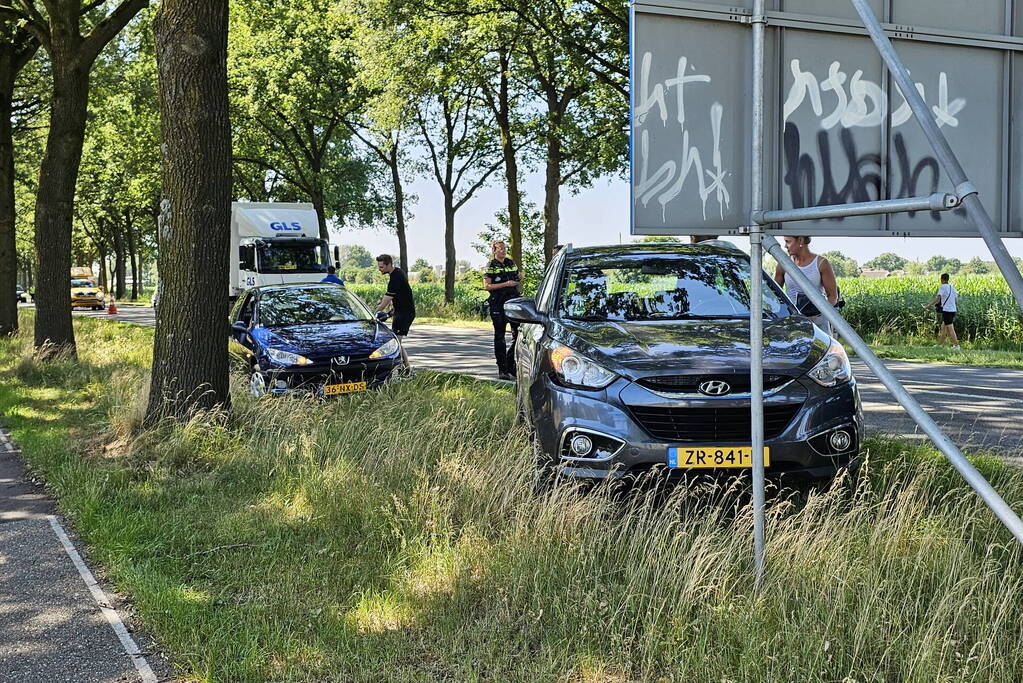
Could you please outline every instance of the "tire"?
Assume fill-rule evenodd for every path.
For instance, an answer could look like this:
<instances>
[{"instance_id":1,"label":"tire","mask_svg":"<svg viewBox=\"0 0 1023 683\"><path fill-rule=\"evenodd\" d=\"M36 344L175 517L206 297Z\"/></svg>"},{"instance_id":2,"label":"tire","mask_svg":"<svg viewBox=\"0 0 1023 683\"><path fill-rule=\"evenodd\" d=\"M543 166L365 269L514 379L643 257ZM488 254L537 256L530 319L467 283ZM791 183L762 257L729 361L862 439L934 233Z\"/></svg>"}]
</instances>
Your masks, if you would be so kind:
<instances>
[{"instance_id":1,"label":"tire","mask_svg":"<svg viewBox=\"0 0 1023 683\"><path fill-rule=\"evenodd\" d=\"M545 452L536 434L532 433L530 437L533 459L533 471L532 486L534 495L542 496L550 492L557 482L557 470L552 458Z\"/></svg>"},{"instance_id":2,"label":"tire","mask_svg":"<svg viewBox=\"0 0 1023 683\"><path fill-rule=\"evenodd\" d=\"M268 394L269 390L269 386L265 375L255 365L251 369L249 387L251 396L259 398Z\"/></svg>"}]
</instances>

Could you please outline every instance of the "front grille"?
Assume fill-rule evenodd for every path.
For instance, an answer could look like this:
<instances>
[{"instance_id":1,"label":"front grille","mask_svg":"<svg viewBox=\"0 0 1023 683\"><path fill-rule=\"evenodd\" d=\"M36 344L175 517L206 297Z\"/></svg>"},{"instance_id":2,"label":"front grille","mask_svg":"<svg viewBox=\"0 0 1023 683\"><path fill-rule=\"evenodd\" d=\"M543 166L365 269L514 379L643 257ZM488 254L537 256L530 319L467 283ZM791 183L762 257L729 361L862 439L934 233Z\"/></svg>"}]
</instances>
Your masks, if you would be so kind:
<instances>
[{"instance_id":1,"label":"front grille","mask_svg":"<svg viewBox=\"0 0 1023 683\"><path fill-rule=\"evenodd\" d=\"M731 388L728 394L748 394L751 390L751 383L749 374L717 374L697 375L673 375L648 377L637 380L642 386L661 392L695 394L699 393L698 386L702 383L710 380L727 382ZM792 378L782 375L765 374L763 380L765 391L770 391L788 382Z\"/></svg>"},{"instance_id":2,"label":"front grille","mask_svg":"<svg viewBox=\"0 0 1023 683\"><path fill-rule=\"evenodd\" d=\"M742 441L749 442L751 435L751 416L749 407L666 407L630 406L630 410L638 422L652 437L669 442L699 442L708 443ZM775 438L782 433L801 408L801 404L764 406L764 429L765 439Z\"/></svg>"}]
</instances>

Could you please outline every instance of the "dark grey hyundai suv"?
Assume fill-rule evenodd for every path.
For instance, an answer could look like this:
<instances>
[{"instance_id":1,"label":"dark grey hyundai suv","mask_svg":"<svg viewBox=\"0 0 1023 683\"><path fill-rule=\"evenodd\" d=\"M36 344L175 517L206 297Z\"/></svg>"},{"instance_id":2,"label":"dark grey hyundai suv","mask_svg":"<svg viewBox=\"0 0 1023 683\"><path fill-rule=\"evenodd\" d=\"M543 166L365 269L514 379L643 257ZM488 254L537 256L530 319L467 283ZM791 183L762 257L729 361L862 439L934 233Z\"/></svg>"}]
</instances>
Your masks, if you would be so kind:
<instances>
[{"instance_id":1,"label":"dark grey hyundai suv","mask_svg":"<svg viewBox=\"0 0 1023 683\"><path fill-rule=\"evenodd\" d=\"M506 317L522 323L516 349L518 414L531 427L539 482L555 474L589 480L635 475L662 468L671 476L693 471L725 473L752 467L750 402L749 257L735 247L673 244L636 244L562 250L550 265L534 299L514 299L505 304ZM764 415L766 472L788 480L825 478L856 464L862 433L862 413L856 384L844 348L805 318L764 273Z\"/></svg>"}]
</instances>

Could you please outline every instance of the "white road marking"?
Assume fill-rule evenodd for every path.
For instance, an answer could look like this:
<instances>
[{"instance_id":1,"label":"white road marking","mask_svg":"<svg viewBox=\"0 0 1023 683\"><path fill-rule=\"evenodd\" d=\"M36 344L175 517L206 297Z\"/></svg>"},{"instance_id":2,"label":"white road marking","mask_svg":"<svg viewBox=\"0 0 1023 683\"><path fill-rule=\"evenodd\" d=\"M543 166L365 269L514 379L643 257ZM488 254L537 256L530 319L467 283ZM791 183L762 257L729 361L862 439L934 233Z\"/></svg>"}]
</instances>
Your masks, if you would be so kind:
<instances>
[{"instance_id":1,"label":"white road marking","mask_svg":"<svg viewBox=\"0 0 1023 683\"><path fill-rule=\"evenodd\" d=\"M97 604L111 626L139 673L143 683L158 683L157 677L148 663L142 655L140 649L128 632L116 610L112 608L107 597L71 542L57 518L51 515L48 519L55 534L74 564Z\"/></svg>"}]
</instances>

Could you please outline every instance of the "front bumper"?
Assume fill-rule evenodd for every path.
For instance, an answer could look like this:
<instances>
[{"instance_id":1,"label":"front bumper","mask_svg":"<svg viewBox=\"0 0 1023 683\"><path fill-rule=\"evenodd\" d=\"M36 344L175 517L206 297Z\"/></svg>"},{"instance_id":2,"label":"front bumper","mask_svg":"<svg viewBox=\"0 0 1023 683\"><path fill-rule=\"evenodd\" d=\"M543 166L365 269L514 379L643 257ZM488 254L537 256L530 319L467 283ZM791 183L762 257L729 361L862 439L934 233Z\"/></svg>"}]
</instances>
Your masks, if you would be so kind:
<instances>
[{"instance_id":1,"label":"front bumper","mask_svg":"<svg viewBox=\"0 0 1023 683\"><path fill-rule=\"evenodd\" d=\"M537 379L530 392L534 426L543 450L563 476L584 479L629 478L660 470L671 479L695 475L734 476L749 469L668 469L667 462L668 448L684 446L749 446L749 398L668 398L621 377L604 391L585 391L562 387L546 376ZM765 444L770 450L770 464L765 471L770 476L790 481L833 477L841 469L858 467L858 449L863 437L862 409L855 380L836 388L821 388L808 379L800 378L765 396ZM565 446L577 430L618 440L620 448L606 447L599 458L575 458ZM842 429L851 435L852 443L845 451L836 452L826 444L831 433ZM666 415L662 424L678 423L672 439L663 438L664 430L653 427L649 415L659 410ZM720 426L709 431L699 425L701 415L713 420L716 413ZM689 424L697 431L689 436ZM712 433L723 434L726 438L716 438Z\"/></svg>"},{"instance_id":2,"label":"front bumper","mask_svg":"<svg viewBox=\"0 0 1023 683\"><path fill-rule=\"evenodd\" d=\"M79 307L100 307L104 306L104 300L98 297L72 297L71 302L72 308Z\"/></svg>"},{"instance_id":3,"label":"front bumper","mask_svg":"<svg viewBox=\"0 0 1023 683\"><path fill-rule=\"evenodd\" d=\"M270 393L274 395L296 394L309 395L322 395L324 385L366 381L367 389L380 386L390 378L393 370L401 364L400 355L396 357L353 362L340 368L332 368L328 365L293 366L283 367L261 359L260 370L265 373Z\"/></svg>"}]
</instances>

